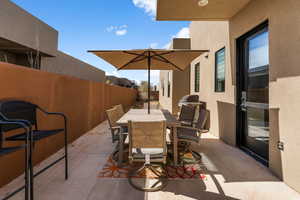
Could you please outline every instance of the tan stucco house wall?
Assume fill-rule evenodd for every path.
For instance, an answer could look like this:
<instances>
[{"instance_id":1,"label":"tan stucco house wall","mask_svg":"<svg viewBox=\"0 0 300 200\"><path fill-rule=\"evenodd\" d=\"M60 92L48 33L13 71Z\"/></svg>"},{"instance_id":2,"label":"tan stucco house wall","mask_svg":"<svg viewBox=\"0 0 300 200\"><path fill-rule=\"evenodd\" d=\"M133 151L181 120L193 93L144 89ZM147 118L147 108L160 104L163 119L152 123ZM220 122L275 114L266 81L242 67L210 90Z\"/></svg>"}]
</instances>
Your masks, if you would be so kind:
<instances>
[{"instance_id":1,"label":"tan stucco house wall","mask_svg":"<svg viewBox=\"0 0 300 200\"><path fill-rule=\"evenodd\" d=\"M51 55L55 54L58 44L58 31L48 25L35 17L9 0L0 0L0 37L8 40L25 46L33 49L37 49L46 54Z\"/></svg>"},{"instance_id":2,"label":"tan stucco house wall","mask_svg":"<svg viewBox=\"0 0 300 200\"><path fill-rule=\"evenodd\" d=\"M193 62L191 68L191 93L194 93L194 75L193 66L200 61L200 100L206 101L211 112L211 133L219 137L228 144L236 145L236 106L237 102L236 95L237 68L236 59L236 43L238 38L262 23L268 21L269 43L269 120L270 131L269 152L269 169L291 187L300 193L300 158L299 154L300 150L300 125L299 121L300 111L300 69L299 64L300 42L300 0L257 0L241 1L240 6L229 2L225 4L225 0L221 0L219 4L213 7L209 0L209 6L201 8L192 8L189 10L183 8L190 8L191 3L179 1L174 1L172 6L168 7L158 4L158 19L169 20L193 20L198 22L192 22L190 28L191 45L193 49L210 49L209 55L203 55ZM214 62L215 52L223 47L226 47L226 70L225 83L226 87L224 93L214 93ZM276 143L280 141L284 143L284 150L279 150ZM162 3L167 1L160 0L157 2ZM204 16L204 12L210 12ZM221 23L215 20L223 20Z\"/></svg>"},{"instance_id":3,"label":"tan stucco house wall","mask_svg":"<svg viewBox=\"0 0 300 200\"><path fill-rule=\"evenodd\" d=\"M298 121L300 113L300 70L299 66L300 40L300 1L290 0L284 1L256 0L252 0L248 5L228 21L220 22L211 22L200 21L191 23L190 30L192 49L209 49L208 59L203 55L194 61L191 66L191 93L194 93L194 70L193 65L200 61L200 90L199 94L201 101L207 102L208 109L211 111L211 133L219 137L229 144L236 145L236 101L235 97L236 83L236 40L241 36L263 22L268 20L269 24L269 58L270 62L269 75L270 136L269 147L269 167L271 171L293 188L300 191L300 173L299 166L300 136L298 133L300 129L300 124ZM215 52L223 47L226 47L226 87L224 93L215 93L214 88ZM284 151L279 151L277 147L278 140L284 143Z\"/></svg>"},{"instance_id":4,"label":"tan stucco house wall","mask_svg":"<svg viewBox=\"0 0 300 200\"><path fill-rule=\"evenodd\" d=\"M167 109L171 112L176 115L179 111L178 103L181 98L186 95L189 94L189 89L190 87L188 83L190 82L190 68L188 65L187 68L183 71L168 71L164 70L160 71L159 96L159 103L162 108ZM191 47L191 43L189 38L174 38L171 44L170 48L173 49L190 49ZM168 80L170 83L170 96L168 96ZM164 87L164 91L163 93L163 89Z\"/></svg>"},{"instance_id":5,"label":"tan stucco house wall","mask_svg":"<svg viewBox=\"0 0 300 200\"><path fill-rule=\"evenodd\" d=\"M235 87L233 86L231 81L232 73L230 65L229 29L229 23L225 21L226 22L192 22L190 26L191 45L192 49L208 49L209 53L201 55L201 56L193 61L191 65L190 93L199 95L201 101L207 102L207 108L210 112L210 132L214 135L221 138L228 143L235 146L235 135L234 112L229 108L234 108L235 91ZM225 59L226 63L225 68L225 92L215 92L215 52L225 47ZM199 92L195 92L195 65L200 62L200 88Z\"/></svg>"},{"instance_id":6,"label":"tan stucco house wall","mask_svg":"<svg viewBox=\"0 0 300 200\"><path fill-rule=\"evenodd\" d=\"M269 73L269 85L270 126L269 165L271 170L285 181L289 185L300 192L300 172L299 168L300 164L300 136L299 132L300 128L299 118L300 114L300 69L299 64L300 42L300 1L296 0L287 0L283 1L275 0L252 0L249 4L230 20L229 19L232 70L234 73L236 68L235 57L236 57L235 40L240 36L266 20L269 22L269 58L270 62ZM279 151L277 147L277 143L280 139L284 144L284 151ZM235 78L231 81L235 84Z\"/></svg>"}]
</instances>

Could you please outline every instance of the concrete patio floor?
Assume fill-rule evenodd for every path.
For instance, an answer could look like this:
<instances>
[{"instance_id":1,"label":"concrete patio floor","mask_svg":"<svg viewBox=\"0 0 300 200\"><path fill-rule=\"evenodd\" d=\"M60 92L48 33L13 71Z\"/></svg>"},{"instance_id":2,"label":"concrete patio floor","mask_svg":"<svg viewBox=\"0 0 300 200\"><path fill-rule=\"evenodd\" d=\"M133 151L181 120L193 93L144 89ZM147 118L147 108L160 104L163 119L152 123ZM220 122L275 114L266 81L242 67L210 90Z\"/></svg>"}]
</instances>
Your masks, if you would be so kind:
<instances>
[{"instance_id":1,"label":"concrete patio floor","mask_svg":"<svg viewBox=\"0 0 300 200\"><path fill-rule=\"evenodd\" d=\"M209 134L205 134L200 144L195 147L202 155L202 161L206 168L205 173L207 178L203 180L170 180L167 187L163 191L151 193L146 193L135 190L128 183L127 179L122 179L98 178L98 174L113 149L107 122L104 122L80 138L69 146L70 158L70 175L69 180L64 181L64 166L63 161L39 176L35 180L35 200L42 200L141 200L139 199L156 200L160 199L167 200L203 199L212 200L223 200L246 199L265 200L286 199L290 200L295 199L300 199L300 195L270 173L268 169L238 149L227 145ZM11 183L0 190L0 197L7 192L19 185L23 183L23 177L19 177ZM58 152L37 167L41 167L63 152ZM23 199L23 192L11 199Z\"/></svg>"}]
</instances>

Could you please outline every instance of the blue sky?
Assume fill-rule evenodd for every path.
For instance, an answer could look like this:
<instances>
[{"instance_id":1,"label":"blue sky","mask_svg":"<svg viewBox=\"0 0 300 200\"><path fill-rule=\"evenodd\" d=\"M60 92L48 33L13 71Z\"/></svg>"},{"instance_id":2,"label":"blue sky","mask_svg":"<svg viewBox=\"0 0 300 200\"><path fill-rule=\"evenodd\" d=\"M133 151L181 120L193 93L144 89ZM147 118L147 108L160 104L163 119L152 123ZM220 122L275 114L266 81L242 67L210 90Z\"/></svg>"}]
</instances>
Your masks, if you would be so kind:
<instances>
[{"instance_id":1,"label":"blue sky","mask_svg":"<svg viewBox=\"0 0 300 200\"><path fill-rule=\"evenodd\" d=\"M189 22L161 22L155 21L155 16L156 0L121 0L115 1L93 0L81 1L83 0L53 0L49 1L39 0L11 0L15 3L54 28L59 31L59 49L94 66L103 70L107 73L139 81L148 79L145 71L117 71L110 65L92 54L86 52L89 50L112 49L126 49L147 48L151 46L153 48L164 48L170 41L172 37L187 37ZM153 72L151 76L154 83L158 83L158 72Z\"/></svg>"}]
</instances>

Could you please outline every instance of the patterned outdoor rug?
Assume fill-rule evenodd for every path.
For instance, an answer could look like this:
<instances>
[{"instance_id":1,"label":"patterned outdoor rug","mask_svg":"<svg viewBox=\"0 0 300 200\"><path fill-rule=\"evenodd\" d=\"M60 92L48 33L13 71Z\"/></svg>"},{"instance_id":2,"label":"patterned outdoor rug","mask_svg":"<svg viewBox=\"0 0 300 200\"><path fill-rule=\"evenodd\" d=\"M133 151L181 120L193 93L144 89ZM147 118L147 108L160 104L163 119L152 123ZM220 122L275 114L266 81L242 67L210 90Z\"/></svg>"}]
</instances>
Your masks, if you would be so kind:
<instances>
[{"instance_id":1,"label":"patterned outdoor rug","mask_svg":"<svg viewBox=\"0 0 300 200\"><path fill-rule=\"evenodd\" d=\"M167 165L166 170L167 168L167 175L169 179L200 179L202 180L207 178L204 174L204 170L201 168L201 164L197 163L198 164L187 164L183 166L175 166ZM113 160L111 156L110 156L102 169L99 173L98 177L101 178L128 178L128 172L134 168L129 165L130 164L123 164L122 168L117 166L117 162Z\"/></svg>"}]
</instances>

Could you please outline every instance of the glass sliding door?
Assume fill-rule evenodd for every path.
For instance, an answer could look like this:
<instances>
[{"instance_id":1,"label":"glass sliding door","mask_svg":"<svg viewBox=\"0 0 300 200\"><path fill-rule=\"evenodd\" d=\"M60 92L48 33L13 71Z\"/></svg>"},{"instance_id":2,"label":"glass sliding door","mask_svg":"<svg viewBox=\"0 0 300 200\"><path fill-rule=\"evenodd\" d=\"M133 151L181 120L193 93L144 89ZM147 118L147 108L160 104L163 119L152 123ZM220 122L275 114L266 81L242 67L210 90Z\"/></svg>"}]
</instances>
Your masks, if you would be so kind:
<instances>
[{"instance_id":1,"label":"glass sliding door","mask_svg":"<svg viewBox=\"0 0 300 200\"><path fill-rule=\"evenodd\" d=\"M239 128L237 132L239 135L239 146L266 163L268 162L269 146L269 38L267 22L241 37L238 41L238 54L239 58L238 73L238 105L237 122Z\"/></svg>"}]
</instances>

